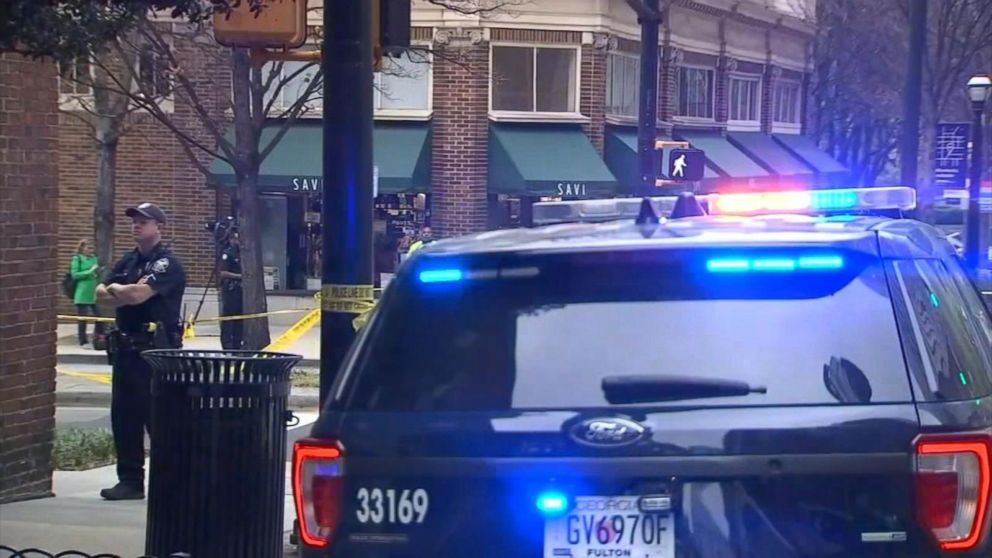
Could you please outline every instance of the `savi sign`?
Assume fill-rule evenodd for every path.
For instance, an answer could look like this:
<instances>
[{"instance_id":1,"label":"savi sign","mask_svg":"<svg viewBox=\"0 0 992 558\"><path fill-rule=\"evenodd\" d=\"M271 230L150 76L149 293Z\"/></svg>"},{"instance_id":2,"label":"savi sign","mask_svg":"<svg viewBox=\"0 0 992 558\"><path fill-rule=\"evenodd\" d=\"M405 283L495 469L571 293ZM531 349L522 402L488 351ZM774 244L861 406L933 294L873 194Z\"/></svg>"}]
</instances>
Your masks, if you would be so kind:
<instances>
[{"instance_id":1,"label":"savi sign","mask_svg":"<svg viewBox=\"0 0 992 558\"><path fill-rule=\"evenodd\" d=\"M294 177L291 182L292 186L289 190L296 192L320 192L323 188L323 177Z\"/></svg>"}]
</instances>

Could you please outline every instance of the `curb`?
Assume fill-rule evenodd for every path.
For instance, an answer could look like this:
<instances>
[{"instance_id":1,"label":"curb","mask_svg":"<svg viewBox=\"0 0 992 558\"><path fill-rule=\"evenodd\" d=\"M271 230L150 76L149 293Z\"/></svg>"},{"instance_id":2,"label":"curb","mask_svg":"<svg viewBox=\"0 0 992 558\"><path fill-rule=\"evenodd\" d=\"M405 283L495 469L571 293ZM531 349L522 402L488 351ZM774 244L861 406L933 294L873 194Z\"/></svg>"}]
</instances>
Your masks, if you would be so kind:
<instances>
[{"instance_id":1,"label":"curb","mask_svg":"<svg viewBox=\"0 0 992 558\"><path fill-rule=\"evenodd\" d=\"M56 406L67 407L109 407L111 403L111 394L109 391L103 392L90 392L81 391L77 392L56 392L55 397L55 402ZM319 395L301 394L291 394L288 398L288 405L290 409L317 409L319 406Z\"/></svg>"},{"instance_id":2,"label":"curb","mask_svg":"<svg viewBox=\"0 0 992 558\"><path fill-rule=\"evenodd\" d=\"M57 365L65 364L84 365L109 365L107 355L101 352L92 355L80 354L61 354L57 355ZM320 368L320 359L302 359L296 366L308 368Z\"/></svg>"}]
</instances>

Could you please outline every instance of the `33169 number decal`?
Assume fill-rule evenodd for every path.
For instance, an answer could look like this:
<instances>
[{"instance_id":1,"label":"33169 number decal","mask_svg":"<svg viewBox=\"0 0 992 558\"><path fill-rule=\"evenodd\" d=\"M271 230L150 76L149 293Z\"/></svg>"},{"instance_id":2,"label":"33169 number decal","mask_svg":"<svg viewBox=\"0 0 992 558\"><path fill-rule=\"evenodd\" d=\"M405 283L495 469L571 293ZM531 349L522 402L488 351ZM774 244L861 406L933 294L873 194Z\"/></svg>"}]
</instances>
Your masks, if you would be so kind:
<instances>
[{"instance_id":1,"label":"33169 number decal","mask_svg":"<svg viewBox=\"0 0 992 558\"><path fill-rule=\"evenodd\" d=\"M356 512L356 518L361 523L386 524L404 524L423 523L427 515L429 507L429 497L427 491L423 489L405 489L401 490L376 488L370 489L362 487L357 491L358 508Z\"/></svg>"}]
</instances>

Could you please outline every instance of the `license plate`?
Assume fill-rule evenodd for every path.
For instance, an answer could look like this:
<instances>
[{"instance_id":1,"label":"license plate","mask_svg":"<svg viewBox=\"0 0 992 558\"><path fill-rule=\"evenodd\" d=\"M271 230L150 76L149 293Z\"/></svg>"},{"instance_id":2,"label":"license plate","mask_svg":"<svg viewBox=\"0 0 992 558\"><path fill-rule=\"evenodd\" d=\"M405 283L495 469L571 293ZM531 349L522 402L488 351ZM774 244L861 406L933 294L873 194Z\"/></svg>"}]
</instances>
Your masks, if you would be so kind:
<instances>
[{"instance_id":1,"label":"license plate","mask_svg":"<svg viewBox=\"0 0 992 558\"><path fill-rule=\"evenodd\" d=\"M640 513L637 496L596 497L577 497L569 513L561 517L548 520L545 525L544 558L587 558L610 557L652 558L675 558L674 521L672 514Z\"/></svg>"}]
</instances>

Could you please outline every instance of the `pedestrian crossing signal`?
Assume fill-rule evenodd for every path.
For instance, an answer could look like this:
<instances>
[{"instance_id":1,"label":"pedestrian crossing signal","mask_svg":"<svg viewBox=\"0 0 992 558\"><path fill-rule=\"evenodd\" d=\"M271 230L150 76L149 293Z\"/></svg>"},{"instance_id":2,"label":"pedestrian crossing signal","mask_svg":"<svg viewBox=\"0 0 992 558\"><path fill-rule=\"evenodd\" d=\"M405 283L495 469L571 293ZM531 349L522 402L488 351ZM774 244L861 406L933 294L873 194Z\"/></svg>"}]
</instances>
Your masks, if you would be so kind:
<instances>
[{"instance_id":1,"label":"pedestrian crossing signal","mask_svg":"<svg viewBox=\"0 0 992 558\"><path fill-rule=\"evenodd\" d=\"M299 48L305 43L307 35L307 0L281 0L276 2L255 0L240 0L236 2L230 2L226 8L217 10L213 17L215 40L222 45L232 47L291 49Z\"/></svg>"},{"instance_id":2,"label":"pedestrian crossing signal","mask_svg":"<svg viewBox=\"0 0 992 558\"><path fill-rule=\"evenodd\" d=\"M667 174L664 178L668 180L681 181L697 181L702 180L704 174L705 156L703 151L697 149L679 148L669 150L668 158Z\"/></svg>"}]
</instances>

